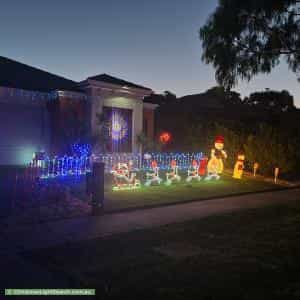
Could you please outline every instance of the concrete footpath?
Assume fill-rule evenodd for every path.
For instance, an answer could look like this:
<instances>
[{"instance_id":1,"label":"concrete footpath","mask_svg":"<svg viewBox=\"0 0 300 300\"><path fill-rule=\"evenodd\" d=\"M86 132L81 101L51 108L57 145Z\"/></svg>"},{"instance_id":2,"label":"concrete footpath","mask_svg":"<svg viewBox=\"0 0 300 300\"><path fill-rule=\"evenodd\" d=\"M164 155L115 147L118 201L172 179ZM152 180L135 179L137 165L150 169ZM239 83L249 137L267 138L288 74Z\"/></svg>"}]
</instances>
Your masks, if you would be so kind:
<instances>
[{"instance_id":1,"label":"concrete footpath","mask_svg":"<svg viewBox=\"0 0 300 300\"><path fill-rule=\"evenodd\" d=\"M76 241L98 238L128 232L139 229L144 229L206 217L214 215L237 211L250 208L255 208L277 204L282 204L293 201L300 201L300 188L277 191L243 195L204 201L186 203L154 208L109 214L101 216L92 216L58 221L35 225L10 228L0 231L0 266L1 270L0 279L0 289L5 288L72 288L71 284L68 279L59 274L54 274L31 262L23 258L21 254L23 251L55 246Z\"/></svg>"},{"instance_id":2,"label":"concrete footpath","mask_svg":"<svg viewBox=\"0 0 300 300\"><path fill-rule=\"evenodd\" d=\"M143 229L160 226L168 224L206 217L212 215L221 214L249 208L254 208L274 204L284 203L288 201L300 200L300 188L277 191L214 199L212 200L192 202L161 207L109 214L101 216L92 216L56 221L40 224L24 226L17 228L7 228L0 236L0 252L14 249L18 252L20 251L48 247L54 246L68 242L73 242L82 240L98 238L121 233L128 232L138 229Z\"/></svg>"}]
</instances>

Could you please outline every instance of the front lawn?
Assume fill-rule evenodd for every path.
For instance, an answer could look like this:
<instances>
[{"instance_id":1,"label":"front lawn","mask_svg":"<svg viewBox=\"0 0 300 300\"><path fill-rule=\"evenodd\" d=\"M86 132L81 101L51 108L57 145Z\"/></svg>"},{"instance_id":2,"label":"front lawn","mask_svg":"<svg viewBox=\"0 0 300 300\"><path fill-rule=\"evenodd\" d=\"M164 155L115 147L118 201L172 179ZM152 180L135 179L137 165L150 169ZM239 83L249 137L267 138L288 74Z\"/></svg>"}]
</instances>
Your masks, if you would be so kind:
<instances>
[{"instance_id":1,"label":"front lawn","mask_svg":"<svg viewBox=\"0 0 300 300\"><path fill-rule=\"evenodd\" d=\"M153 186L147 187L143 186L139 189L126 191L111 191L111 184L107 182L105 192L105 211L112 211L130 208L153 206L196 200L201 200L245 193L270 190L279 188L280 186L267 182L249 177L239 180L234 179L227 175L223 175L220 180L204 181L187 183L183 180L179 183L169 186L162 184L158 186Z\"/></svg>"},{"instance_id":2,"label":"front lawn","mask_svg":"<svg viewBox=\"0 0 300 300\"><path fill-rule=\"evenodd\" d=\"M267 207L202 219L179 224L175 224L149 230L142 230L110 237L80 242L52 249L40 250L25 254L26 257L54 272L57 272L70 280L70 288L96 288L96 293L99 299L219 299L300 299L300 202L292 201L283 206Z\"/></svg>"}]
</instances>

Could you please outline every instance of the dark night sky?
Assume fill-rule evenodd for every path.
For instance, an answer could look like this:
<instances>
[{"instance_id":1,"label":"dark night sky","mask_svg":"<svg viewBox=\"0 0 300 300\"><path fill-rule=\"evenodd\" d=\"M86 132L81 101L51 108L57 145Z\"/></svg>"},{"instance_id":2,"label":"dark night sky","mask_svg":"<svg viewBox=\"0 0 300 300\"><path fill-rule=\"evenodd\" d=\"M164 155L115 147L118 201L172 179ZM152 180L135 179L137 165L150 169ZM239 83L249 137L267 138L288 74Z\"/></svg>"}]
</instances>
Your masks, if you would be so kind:
<instances>
[{"instance_id":1,"label":"dark night sky","mask_svg":"<svg viewBox=\"0 0 300 300\"><path fill-rule=\"evenodd\" d=\"M107 73L131 81L148 86L158 92L168 90L175 92L178 96L195 93L202 92L216 84L212 67L204 65L201 61L201 46L198 36L198 30L216 6L217 0L154 0L150 1L136 0L109 0L105 1L97 0L84 0L79 1L57 0L46 1L42 0L10 0L1 2L0 13L0 28L1 46L0 55L8 57L67 77L76 80L82 80L89 76L101 73ZM243 83L235 88L245 96L254 91L266 88L277 89L287 89L294 95L296 104L300 107L300 86L294 74L288 70L286 65L282 64L274 70L270 76L259 76L249 83Z\"/></svg>"}]
</instances>

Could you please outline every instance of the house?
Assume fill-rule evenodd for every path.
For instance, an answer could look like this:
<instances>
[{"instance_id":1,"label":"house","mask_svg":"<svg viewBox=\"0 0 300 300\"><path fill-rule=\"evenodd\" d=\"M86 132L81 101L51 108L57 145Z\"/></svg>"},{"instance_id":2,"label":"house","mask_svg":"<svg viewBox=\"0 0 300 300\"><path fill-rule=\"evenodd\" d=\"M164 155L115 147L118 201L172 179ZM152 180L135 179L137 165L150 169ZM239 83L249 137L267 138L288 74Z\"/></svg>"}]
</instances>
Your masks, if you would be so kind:
<instances>
[{"instance_id":1,"label":"house","mask_svg":"<svg viewBox=\"0 0 300 300\"><path fill-rule=\"evenodd\" d=\"M67 144L74 141L84 132L95 139L101 138L107 152L137 152L139 148L137 141L138 134L144 132L151 140L154 136L154 111L157 105L145 102L144 98L152 93L152 89L105 74L91 76L80 82L73 81L4 57L0 57L0 164L23 164L30 161L34 152L43 150L54 155L64 154Z\"/></svg>"}]
</instances>

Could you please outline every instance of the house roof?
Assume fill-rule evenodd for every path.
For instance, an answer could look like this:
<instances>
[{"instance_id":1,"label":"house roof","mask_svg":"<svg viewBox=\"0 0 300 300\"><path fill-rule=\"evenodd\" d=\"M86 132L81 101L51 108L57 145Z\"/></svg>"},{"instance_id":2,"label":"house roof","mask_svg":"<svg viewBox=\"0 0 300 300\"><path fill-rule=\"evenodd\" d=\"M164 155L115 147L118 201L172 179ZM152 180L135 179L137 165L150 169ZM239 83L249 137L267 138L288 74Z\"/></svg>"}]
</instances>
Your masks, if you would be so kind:
<instances>
[{"instance_id":1,"label":"house roof","mask_svg":"<svg viewBox=\"0 0 300 300\"><path fill-rule=\"evenodd\" d=\"M56 75L50 73L7 58L0 56L0 86L9 87L28 90L47 92L60 89L74 91L80 91L76 86L77 82L70 80L60 76Z\"/></svg>"},{"instance_id":2,"label":"house roof","mask_svg":"<svg viewBox=\"0 0 300 300\"><path fill-rule=\"evenodd\" d=\"M104 82L117 85L124 86L141 89L151 91L151 89L143 86L141 85L134 84L134 83L123 80L109 75L104 73L105 74L95 75L97 76L88 77L88 79Z\"/></svg>"},{"instance_id":3,"label":"house roof","mask_svg":"<svg viewBox=\"0 0 300 300\"><path fill-rule=\"evenodd\" d=\"M0 56L0 86L35 91L47 92L55 90L61 90L83 92L79 87L79 83L69 79L48 72L13 60L5 57ZM87 78L89 79L109 83L121 86L125 86L135 88L151 91L151 89L143 86L114 77L107 74L99 74L101 75L92 76Z\"/></svg>"}]
</instances>

